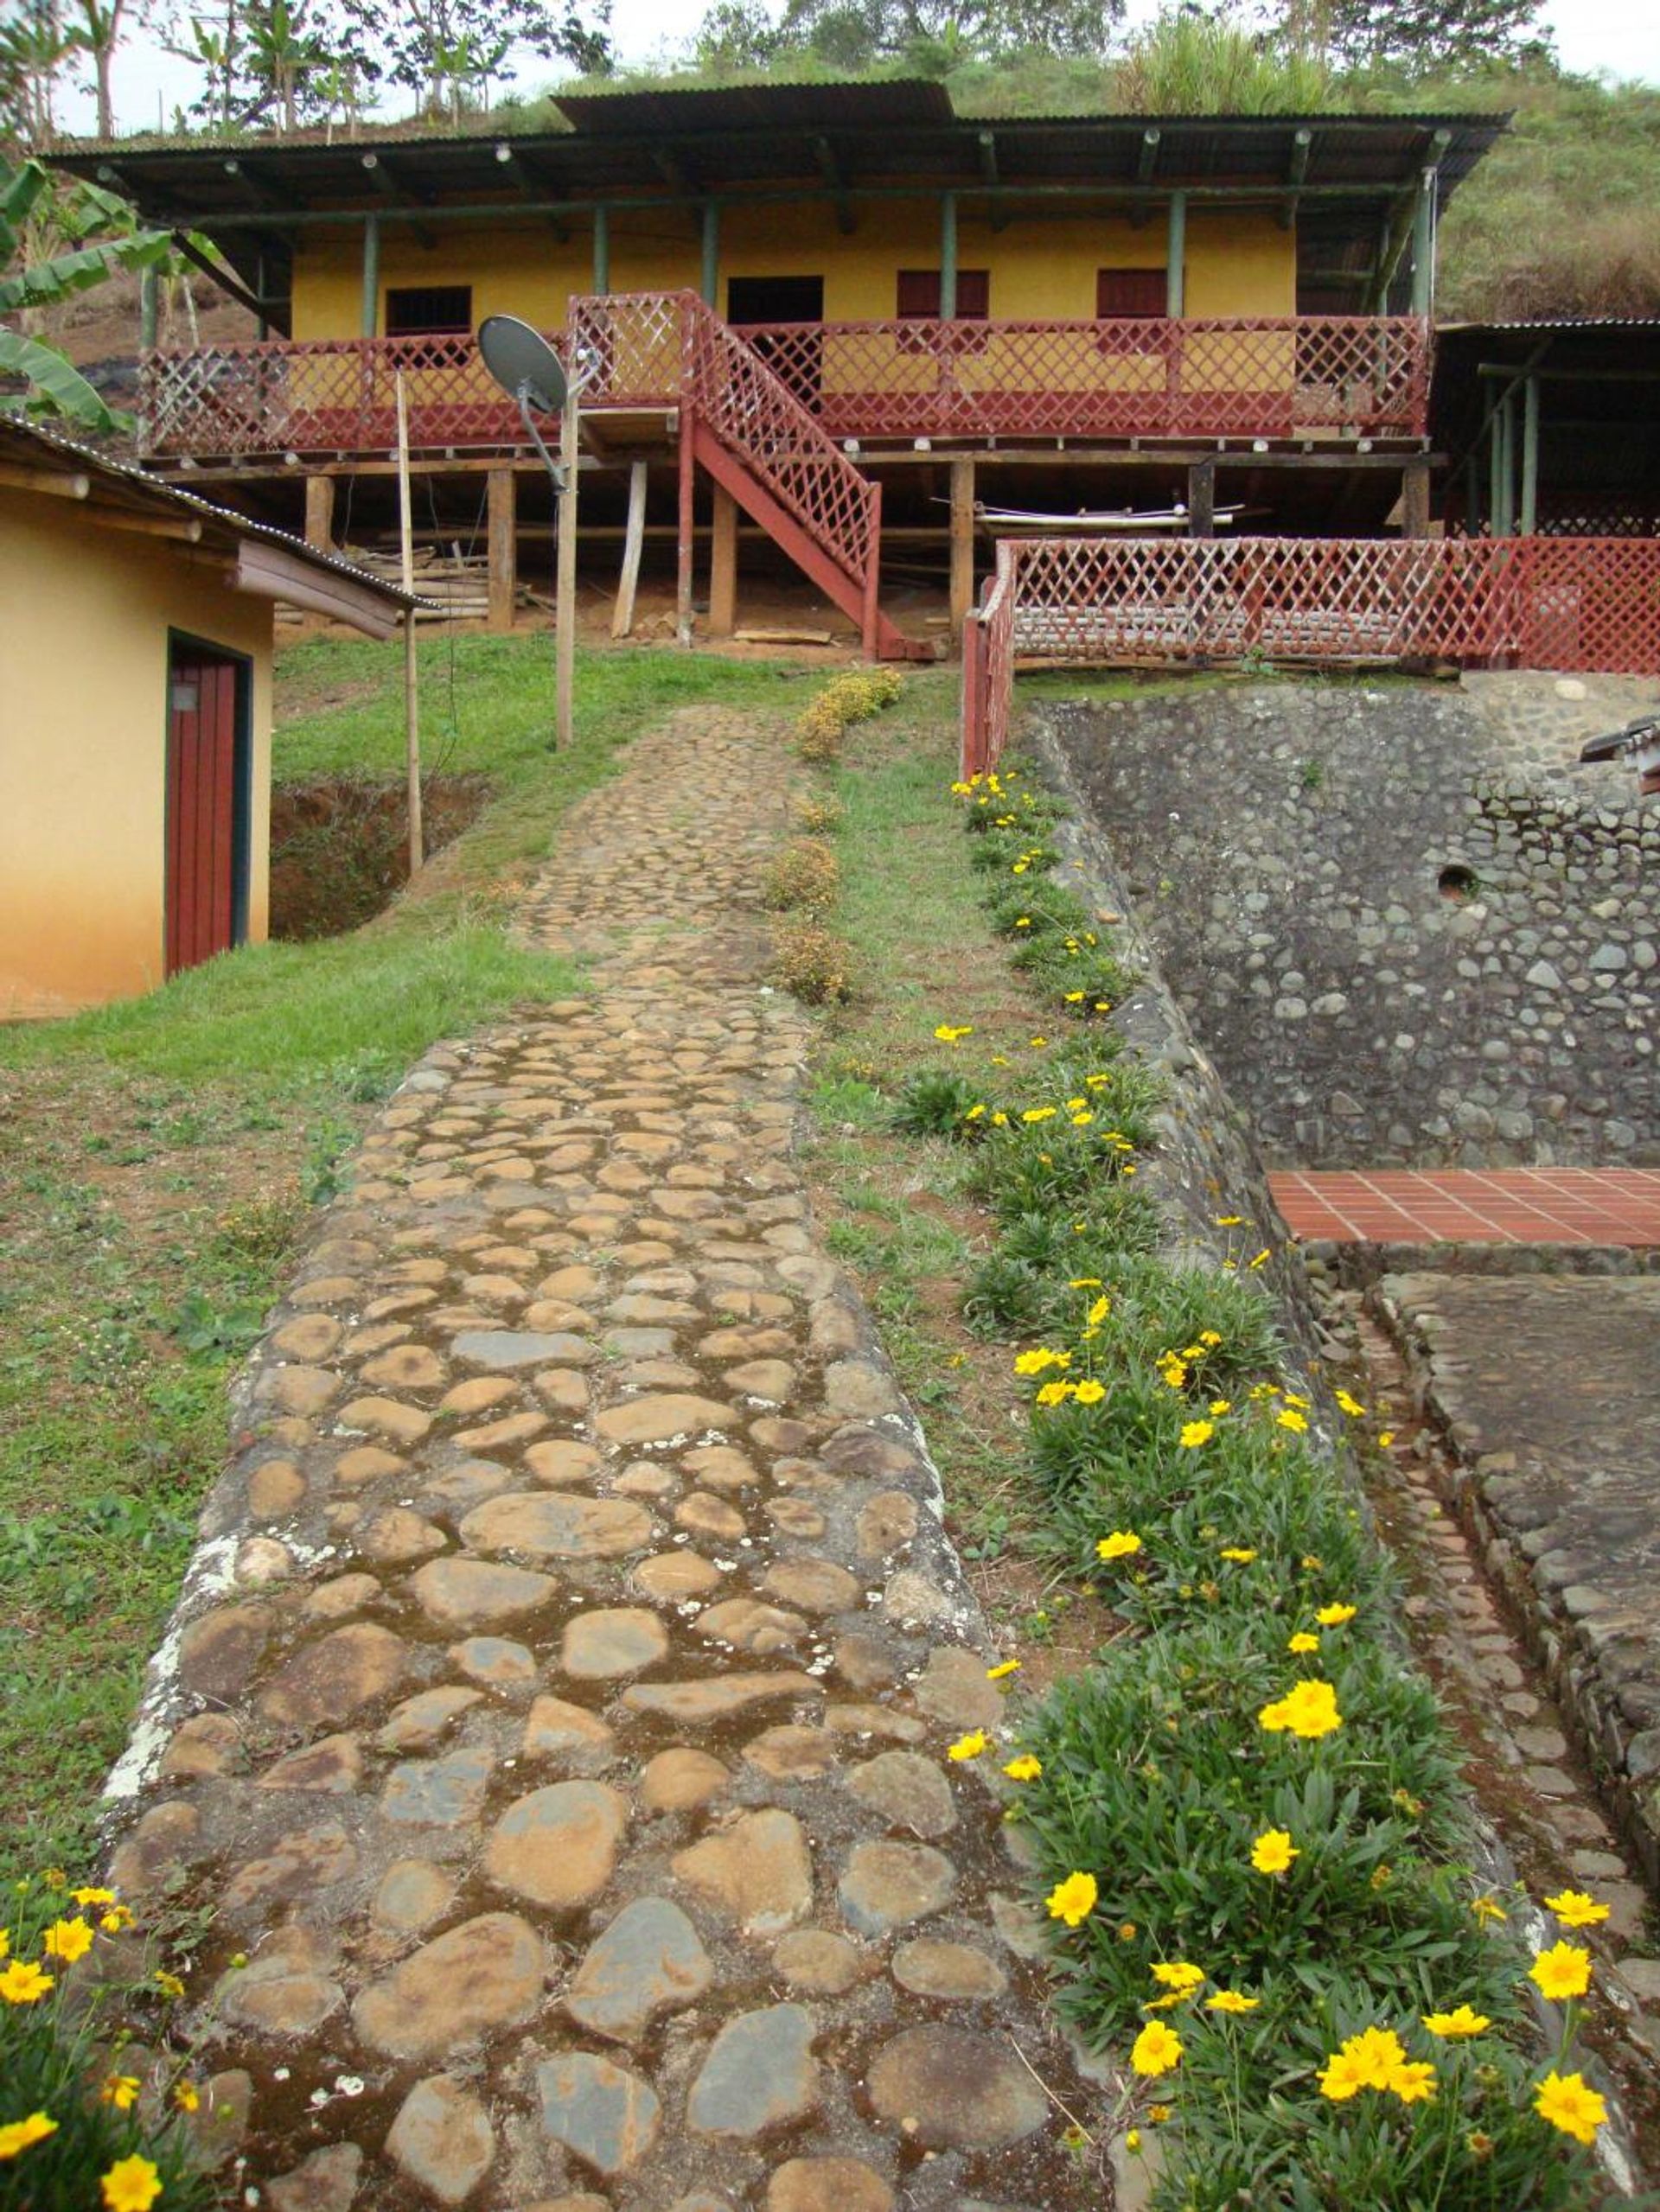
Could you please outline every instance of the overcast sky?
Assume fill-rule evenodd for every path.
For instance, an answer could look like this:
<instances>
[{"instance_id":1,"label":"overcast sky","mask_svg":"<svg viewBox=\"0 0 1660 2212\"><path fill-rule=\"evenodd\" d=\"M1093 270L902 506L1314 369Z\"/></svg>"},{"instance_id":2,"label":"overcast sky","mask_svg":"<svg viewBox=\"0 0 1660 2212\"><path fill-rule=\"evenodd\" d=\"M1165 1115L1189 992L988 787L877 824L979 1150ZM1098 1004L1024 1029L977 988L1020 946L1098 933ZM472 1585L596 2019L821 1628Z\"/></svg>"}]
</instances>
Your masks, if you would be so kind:
<instances>
[{"instance_id":1,"label":"overcast sky","mask_svg":"<svg viewBox=\"0 0 1660 2212\"><path fill-rule=\"evenodd\" d=\"M1660 85L1660 8L1651 0L1549 0L1542 14L1554 32L1563 65L1577 73L1604 73ZM192 98L199 86L197 72L156 46L134 40L121 50L114 73L118 121L121 131L151 130L169 119L174 106ZM620 59L628 63L671 62L704 7L705 0L613 0L613 33ZM94 126L94 111L89 92L65 98L60 118L66 128L90 133ZM545 65L532 57L518 79L519 89L534 92L551 75ZM1131 21L1154 11L1147 0L1130 0Z\"/></svg>"}]
</instances>

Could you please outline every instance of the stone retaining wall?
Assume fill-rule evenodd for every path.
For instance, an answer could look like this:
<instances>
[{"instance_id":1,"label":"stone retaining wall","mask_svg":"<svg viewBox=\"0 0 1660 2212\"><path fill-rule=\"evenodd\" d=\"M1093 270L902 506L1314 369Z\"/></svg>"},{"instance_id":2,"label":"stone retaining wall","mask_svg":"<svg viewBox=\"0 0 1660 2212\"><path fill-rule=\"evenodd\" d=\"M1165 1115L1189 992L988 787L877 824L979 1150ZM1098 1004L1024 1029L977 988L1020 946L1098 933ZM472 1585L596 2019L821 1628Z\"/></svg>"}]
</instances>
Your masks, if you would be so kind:
<instances>
[{"instance_id":1,"label":"stone retaining wall","mask_svg":"<svg viewBox=\"0 0 1660 2212\"><path fill-rule=\"evenodd\" d=\"M1653 1033L1660 1002L1660 806L1641 805L1624 767L1568 773L1583 736L1635 711L1636 696L1535 679L1459 687L1404 682L1210 685L1049 711L1082 802L1104 829L1176 997L1206 1043L1271 1164L1651 1164L1660 1160L1660 1091Z\"/></svg>"}]
</instances>

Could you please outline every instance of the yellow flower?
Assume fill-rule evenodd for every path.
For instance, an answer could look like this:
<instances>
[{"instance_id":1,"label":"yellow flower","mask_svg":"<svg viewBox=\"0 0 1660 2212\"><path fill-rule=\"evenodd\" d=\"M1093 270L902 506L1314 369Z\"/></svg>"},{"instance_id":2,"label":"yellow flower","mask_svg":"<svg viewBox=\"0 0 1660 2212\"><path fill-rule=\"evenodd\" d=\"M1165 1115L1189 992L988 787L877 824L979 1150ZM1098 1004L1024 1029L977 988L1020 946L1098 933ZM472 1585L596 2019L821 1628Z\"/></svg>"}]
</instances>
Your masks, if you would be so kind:
<instances>
[{"instance_id":1,"label":"yellow flower","mask_svg":"<svg viewBox=\"0 0 1660 2212\"><path fill-rule=\"evenodd\" d=\"M1032 1125L1039 1124L1055 1117L1057 1111L1054 1106L1040 1106L1023 1110L1020 1118L1023 1123Z\"/></svg>"},{"instance_id":2,"label":"yellow flower","mask_svg":"<svg viewBox=\"0 0 1660 2212\"><path fill-rule=\"evenodd\" d=\"M1063 1922L1069 1928L1076 1928L1095 1908L1098 1896L1098 1886L1095 1877L1089 1872L1075 1871L1063 1879L1051 1892L1046 1901L1049 1916Z\"/></svg>"},{"instance_id":3,"label":"yellow flower","mask_svg":"<svg viewBox=\"0 0 1660 2212\"><path fill-rule=\"evenodd\" d=\"M1300 1738L1312 1739L1333 1731L1342 1724L1342 1716L1337 1708L1334 1686L1316 1679L1299 1680L1285 1699L1264 1706L1259 1713L1260 1726L1271 1732L1292 1732Z\"/></svg>"},{"instance_id":4,"label":"yellow flower","mask_svg":"<svg viewBox=\"0 0 1660 2212\"><path fill-rule=\"evenodd\" d=\"M163 2192L156 2165L138 2154L120 2160L102 2177L101 2187L105 2212L148 2212Z\"/></svg>"},{"instance_id":5,"label":"yellow flower","mask_svg":"<svg viewBox=\"0 0 1660 2212\"><path fill-rule=\"evenodd\" d=\"M1108 1562L1140 1552L1143 1548L1141 1538L1134 1533L1115 1530L1097 1542L1095 1548L1098 1559Z\"/></svg>"},{"instance_id":6,"label":"yellow flower","mask_svg":"<svg viewBox=\"0 0 1660 2212\"><path fill-rule=\"evenodd\" d=\"M1470 1909L1478 1921L1504 1923L1508 1918L1506 1911L1489 1895L1472 1900Z\"/></svg>"},{"instance_id":7,"label":"yellow flower","mask_svg":"<svg viewBox=\"0 0 1660 2212\"><path fill-rule=\"evenodd\" d=\"M1139 2152L1141 2146L1141 2136L1139 2129L1133 2127L1127 2132L1125 2138L1126 2147L1133 2153Z\"/></svg>"},{"instance_id":8,"label":"yellow flower","mask_svg":"<svg viewBox=\"0 0 1660 2212\"><path fill-rule=\"evenodd\" d=\"M1014 1361L1014 1373L1020 1376L1030 1376L1044 1373L1049 1367L1055 1366L1063 1369L1069 1365L1070 1354L1039 1346L1018 1355Z\"/></svg>"},{"instance_id":9,"label":"yellow flower","mask_svg":"<svg viewBox=\"0 0 1660 2212\"><path fill-rule=\"evenodd\" d=\"M34 2003L47 1994L54 1986L53 1977L45 1974L34 1961L11 1960L0 1972L0 1999L14 2005Z\"/></svg>"},{"instance_id":10,"label":"yellow flower","mask_svg":"<svg viewBox=\"0 0 1660 2212\"><path fill-rule=\"evenodd\" d=\"M1331 1603L1319 1609L1316 1615L1317 1621L1323 1629L1344 1625L1357 1616L1357 1608L1354 1604Z\"/></svg>"},{"instance_id":11,"label":"yellow flower","mask_svg":"<svg viewBox=\"0 0 1660 2212\"><path fill-rule=\"evenodd\" d=\"M1257 1553L1255 1548L1229 1546L1222 1547L1219 1556L1223 1559L1240 1564L1249 1564L1256 1559Z\"/></svg>"},{"instance_id":12,"label":"yellow flower","mask_svg":"<svg viewBox=\"0 0 1660 2212\"><path fill-rule=\"evenodd\" d=\"M1098 1289L1101 1288L1101 1278L1069 1278L1068 1287L1076 1290L1087 1288Z\"/></svg>"},{"instance_id":13,"label":"yellow flower","mask_svg":"<svg viewBox=\"0 0 1660 2212\"><path fill-rule=\"evenodd\" d=\"M114 1905L117 1900L116 1892L107 1889L86 1887L73 1891L73 1901L80 1907Z\"/></svg>"},{"instance_id":14,"label":"yellow flower","mask_svg":"<svg viewBox=\"0 0 1660 2212\"><path fill-rule=\"evenodd\" d=\"M187 2113L195 2113L201 2107L201 2094L193 2083L182 2079L175 2084L173 2094L174 2102L179 2109Z\"/></svg>"},{"instance_id":15,"label":"yellow flower","mask_svg":"<svg viewBox=\"0 0 1660 2212\"><path fill-rule=\"evenodd\" d=\"M1041 1763L1034 1755L1025 1754L1018 1756L1005 1764L1003 1770L1006 1775L1019 1782L1039 1778L1043 1770Z\"/></svg>"},{"instance_id":16,"label":"yellow flower","mask_svg":"<svg viewBox=\"0 0 1660 2212\"><path fill-rule=\"evenodd\" d=\"M1395 1440L1395 1436L1392 1431L1385 1430L1379 1432L1376 1440L1379 1446L1386 1449L1392 1445Z\"/></svg>"},{"instance_id":17,"label":"yellow flower","mask_svg":"<svg viewBox=\"0 0 1660 2212\"><path fill-rule=\"evenodd\" d=\"M1152 2125L1162 2125L1167 2123L1172 2116L1173 2107L1166 2104L1152 2104L1147 2107L1146 2117Z\"/></svg>"},{"instance_id":18,"label":"yellow flower","mask_svg":"<svg viewBox=\"0 0 1660 2212\"><path fill-rule=\"evenodd\" d=\"M1579 2073L1561 2075L1552 2069L1537 2087L1533 2108L1548 2123L1587 2146L1593 2144L1597 2128L1607 2120L1606 2103L1600 2095L1588 2088Z\"/></svg>"},{"instance_id":19,"label":"yellow flower","mask_svg":"<svg viewBox=\"0 0 1660 2212\"><path fill-rule=\"evenodd\" d=\"M57 2130L60 2124L43 2112L37 2111L25 2119L0 2126L0 2162L11 2159Z\"/></svg>"},{"instance_id":20,"label":"yellow flower","mask_svg":"<svg viewBox=\"0 0 1660 2212\"><path fill-rule=\"evenodd\" d=\"M1237 1214L1213 1217L1216 1225L1225 1227L1241 1226L1243 1217Z\"/></svg>"},{"instance_id":21,"label":"yellow flower","mask_svg":"<svg viewBox=\"0 0 1660 2212\"><path fill-rule=\"evenodd\" d=\"M1582 1996L1589 1986L1593 1960L1589 1950L1561 1941L1538 1954L1529 1973L1546 1998L1557 2002Z\"/></svg>"},{"instance_id":22,"label":"yellow flower","mask_svg":"<svg viewBox=\"0 0 1660 2212\"><path fill-rule=\"evenodd\" d=\"M1462 2004L1452 2011L1421 2016L1424 2027L1431 2034L1443 2039L1456 2039L1473 2037L1484 2031L1491 2024L1488 2017L1476 2012L1468 2004Z\"/></svg>"},{"instance_id":23,"label":"yellow flower","mask_svg":"<svg viewBox=\"0 0 1660 2212\"><path fill-rule=\"evenodd\" d=\"M1064 1402L1073 1393L1075 1386L1058 1380L1044 1385L1035 1394L1035 1403L1040 1407L1050 1407Z\"/></svg>"},{"instance_id":24,"label":"yellow flower","mask_svg":"<svg viewBox=\"0 0 1660 2212\"><path fill-rule=\"evenodd\" d=\"M1436 2076L1434 2066L1430 2062L1407 2062L1392 2070L1387 2087L1405 2104L1432 2099L1435 2094Z\"/></svg>"},{"instance_id":25,"label":"yellow flower","mask_svg":"<svg viewBox=\"0 0 1660 2212\"><path fill-rule=\"evenodd\" d=\"M1210 1402L1207 1411L1214 1417L1220 1417L1232 1411L1232 1402L1225 1399L1218 1399Z\"/></svg>"},{"instance_id":26,"label":"yellow flower","mask_svg":"<svg viewBox=\"0 0 1660 2212\"><path fill-rule=\"evenodd\" d=\"M56 1958L66 1963L73 1963L91 1949L95 1940L92 1928L84 1918L78 1916L73 1919L61 1919L48 1928L42 1940L42 1950L47 1956Z\"/></svg>"},{"instance_id":27,"label":"yellow flower","mask_svg":"<svg viewBox=\"0 0 1660 2212\"><path fill-rule=\"evenodd\" d=\"M1306 1631L1295 1632L1288 1640L1287 1648L1292 1654L1312 1654L1319 1649L1319 1639L1318 1635Z\"/></svg>"},{"instance_id":28,"label":"yellow flower","mask_svg":"<svg viewBox=\"0 0 1660 2212\"><path fill-rule=\"evenodd\" d=\"M981 1756L989 1747L989 1741L984 1731L975 1730L966 1734L949 1746L947 1756L951 1761L961 1762L971 1760Z\"/></svg>"},{"instance_id":29,"label":"yellow flower","mask_svg":"<svg viewBox=\"0 0 1660 2212\"><path fill-rule=\"evenodd\" d=\"M1292 1861L1301 1853L1293 1844L1289 1832L1274 1829L1261 1833L1255 1840L1251 1851L1251 1864L1255 1871L1267 1875L1277 1875L1288 1871Z\"/></svg>"},{"instance_id":30,"label":"yellow flower","mask_svg":"<svg viewBox=\"0 0 1660 2212\"><path fill-rule=\"evenodd\" d=\"M1206 2008L1215 2011L1233 2015L1243 2014L1256 2009L1261 2000L1233 1991L1219 1991L1205 2000Z\"/></svg>"},{"instance_id":31,"label":"yellow flower","mask_svg":"<svg viewBox=\"0 0 1660 2212\"><path fill-rule=\"evenodd\" d=\"M1200 1332L1197 1342L1208 1349L1213 1349L1220 1347L1223 1340L1220 1333L1212 1329Z\"/></svg>"},{"instance_id":32,"label":"yellow flower","mask_svg":"<svg viewBox=\"0 0 1660 2212\"><path fill-rule=\"evenodd\" d=\"M1266 1265L1271 1256L1271 1248L1263 1248L1255 1254L1248 1264L1250 1270L1257 1270Z\"/></svg>"},{"instance_id":33,"label":"yellow flower","mask_svg":"<svg viewBox=\"0 0 1660 2212\"><path fill-rule=\"evenodd\" d=\"M99 1924L100 1928L106 1933L116 1933L133 1924L133 1916L130 1908L118 1903L101 1915Z\"/></svg>"},{"instance_id":34,"label":"yellow flower","mask_svg":"<svg viewBox=\"0 0 1660 2212\"><path fill-rule=\"evenodd\" d=\"M1194 1449L1204 1445L1215 1432L1213 1421L1206 1419L1196 1419L1184 1424L1180 1432L1179 1442L1184 1448Z\"/></svg>"},{"instance_id":35,"label":"yellow flower","mask_svg":"<svg viewBox=\"0 0 1660 2212\"><path fill-rule=\"evenodd\" d=\"M1155 1963L1151 1967L1152 1977L1164 1987L1185 1994L1200 1986L1205 1979L1204 1971L1188 1961L1177 1960Z\"/></svg>"},{"instance_id":36,"label":"yellow flower","mask_svg":"<svg viewBox=\"0 0 1660 2212\"><path fill-rule=\"evenodd\" d=\"M1090 1307L1086 1316L1088 1324L1097 1328L1111 1312L1110 1300L1103 1295L1096 1299Z\"/></svg>"},{"instance_id":37,"label":"yellow flower","mask_svg":"<svg viewBox=\"0 0 1660 2212\"><path fill-rule=\"evenodd\" d=\"M1287 1406L1281 1409L1276 1416L1277 1425L1296 1433L1306 1433L1308 1425L1306 1416L1300 1412Z\"/></svg>"},{"instance_id":38,"label":"yellow flower","mask_svg":"<svg viewBox=\"0 0 1660 2212\"><path fill-rule=\"evenodd\" d=\"M1344 1413L1352 1418L1363 1418L1366 1409L1353 1398L1346 1390L1340 1388L1334 1393L1336 1402Z\"/></svg>"},{"instance_id":39,"label":"yellow flower","mask_svg":"<svg viewBox=\"0 0 1660 2212\"><path fill-rule=\"evenodd\" d=\"M1543 1900L1546 1906L1564 1925L1575 1928L1596 1924L1608 1919L1609 1908L1597 1902L1587 1894L1565 1888L1555 1896L1548 1896Z\"/></svg>"},{"instance_id":40,"label":"yellow flower","mask_svg":"<svg viewBox=\"0 0 1660 2212\"><path fill-rule=\"evenodd\" d=\"M1134 2071L1145 2076L1156 2078L1174 2068L1182 2058L1184 2048L1179 2036L1161 2022L1151 2022L1141 2030L1132 2049L1130 2062Z\"/></svg>"},{"instance_id":41,"label":"yellow flower","mask_svg":"<svg viewBox=\"0 0 1660 2212\"><path fill-rule=\"evenodd\" d=\"M106 2078L100 2092L100 2100L121 2111L129 2110L137 2100L140 2088L139 2078L131 2075L113 2075Z\"/></svg>"},{"instance_id":42,"label":"yellow flower","mask_svg":"<svg viewBox=\"0 0 1660 2212\"><path fill-rule=\"evenodd\" d=\"M1017 1658L1012 1658L986 1669L986 1680L994 1681L1006 1679L1019 1670L1022 1662Z\"/></svg>"},{"instance_id":43,"label":"yellow flower","mask_svg":"<svg viewBox=\"0 0 1660 2212\"><path fill-rule=\"evenodd\" d=\"M1099 1380L1087 1380L1077 1384L1074 1393L1076 1400L1081 1405L1090 1405L1101 1403L1107 1395L1106 1388Z\"/></svg>"},{"instance_id":44,"label":"yellow flower","mask_svg":"<svg viewBox=\"0 0 1660 2212\"><path fill-rule=\"evenodd\" d=\"M935 1029L934 1035L937 1040L954 1046L961 1039L974 1033L972 1025L954 1026L942 1023Z\"/></svg>"},{"instance_id":45,"label":"yellow flower","mask_svg":"<svg viewBox=\"0 0 1660 2212\"><path fill-rule=\"evenodd\" d=\"M1328 2063L1318 2082L1323 2095L1334 2101L1345 2100L1364 2088L1384 2090L1391 2087L1393 2079L1408 2062L1398 2037L1391 2030L1372 2027L1346 2039Z\"/></svg>"}]
</instances>

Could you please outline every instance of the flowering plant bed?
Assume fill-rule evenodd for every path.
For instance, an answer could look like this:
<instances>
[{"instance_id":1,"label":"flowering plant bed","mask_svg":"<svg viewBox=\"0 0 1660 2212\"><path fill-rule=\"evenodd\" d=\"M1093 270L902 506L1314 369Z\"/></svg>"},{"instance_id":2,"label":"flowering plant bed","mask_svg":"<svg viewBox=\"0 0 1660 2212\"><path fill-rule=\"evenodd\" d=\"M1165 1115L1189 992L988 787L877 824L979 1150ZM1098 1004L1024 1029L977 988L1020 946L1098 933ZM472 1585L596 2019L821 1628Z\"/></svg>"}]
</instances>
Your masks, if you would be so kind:
<instances>
[{"instance_id":1,"label":"flowering plant bed","mask_svg":"<svg viewBox=\"0 0 1660 2212\"><path fill-rule=\"evenodd\" d=\"M1160 1086L1105 1023L1132 984L1080 897L1054 881L1054 804L1012 770L960 784L993 923L1015 945L1017 962L1080 1027L1021 1074L1007 1055L993 1055L997 1094L944 1071L914 1078L899 1113L974 1147L967 1179L999 1226L969 1292L968 1312L983 1333L1024 1339L1013 1366L1031 1393L1031 1459L1048 1509L1044 1544L1063 1572L1092 1572L1120 1627L1089 1666L1025 1712L998 1757L1034 1862L1036 1892L1051 1925L1060 2003L1089 2044L1124 2067L1129 2155L1158 2150L1154 2202L1190 2212L1239 2205L1485 2212L1588 2205L1599 2195L1590 2150L1607 2112L1574 2056L1593 1960L1574 1934L1606 1916L1597 1901L1569 1890L1545 1901L1555 1939L1529 1966L1510 1918L1518 1903L1473 1881L1465 1796L1434 1697L1393 1633L1400 1595L1328 1431L1366 1431L1366 1409L1349 1393L1299 1386L1242 1214L1216 1193L1215 1253L1161 1254L1159 1210L1136 1178L1155 1134ZM1548 2057L1538 2057L1532 2010L1543 1999L1554 2026ZM970 1030L943 1022L935 1034L954 1054Z\"/></svg>"}]
</instances>

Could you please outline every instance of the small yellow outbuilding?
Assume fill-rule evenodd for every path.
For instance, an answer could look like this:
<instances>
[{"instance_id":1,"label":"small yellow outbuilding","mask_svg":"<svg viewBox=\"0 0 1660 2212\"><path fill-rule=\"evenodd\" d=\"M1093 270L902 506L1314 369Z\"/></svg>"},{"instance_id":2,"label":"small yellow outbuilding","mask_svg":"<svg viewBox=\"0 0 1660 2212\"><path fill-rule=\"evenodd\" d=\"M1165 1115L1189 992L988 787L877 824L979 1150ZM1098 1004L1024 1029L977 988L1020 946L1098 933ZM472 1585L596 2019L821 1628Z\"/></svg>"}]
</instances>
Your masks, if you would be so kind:
<instances>
[{"instance_id":1,"label":"small yellow outbuilding","mask_svg":"<svg viewBox=\"0 0 1660 2212\"><path fill-rule=\"evenodd\" d=\"M0 417L0 1019L56 1015L143 992L220 951L266 937L273 601L282 599L384 639L413 603L403 592L274 528L250 520L31 424Z\"/></svg>"}]
</instances>

